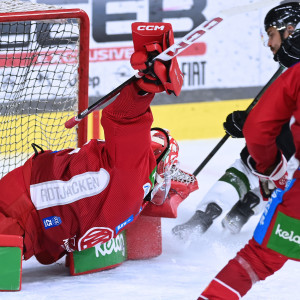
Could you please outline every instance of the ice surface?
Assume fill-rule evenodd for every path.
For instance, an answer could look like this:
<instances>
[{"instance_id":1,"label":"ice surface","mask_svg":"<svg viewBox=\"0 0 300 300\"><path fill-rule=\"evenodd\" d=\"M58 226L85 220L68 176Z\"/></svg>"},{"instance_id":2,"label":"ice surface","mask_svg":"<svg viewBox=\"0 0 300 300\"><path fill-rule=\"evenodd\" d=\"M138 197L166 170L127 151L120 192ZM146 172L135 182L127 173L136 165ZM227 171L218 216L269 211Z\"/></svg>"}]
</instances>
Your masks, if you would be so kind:
<instances>
[{"instance_id":1,"label":"ice surface","mask_svg":"<svg viewBox=\"0 0 300 300\"><path fill-rule=\"evenodd\" d=\"M193 239L188 243L183 243L172 236L171 231L172 227L189 219L194 212L195 207L209 188L238 156L244 144L243 140L229 139L199 174L198 177L200 189L195 192L180 205L177 219L162 219L163 247L163 255L149 260L133 261L127 261L117 268L102 272L79 276L70 276L68 270L64 265L64 259L50 266L44 266L37 263L35 259L31 259L23 263L22 291L18 292L0 292L0 300L64 299L79 300L91 299L100 300L196 300L200 293L217 273L251 237L259 217L254 217L246 224L238 235L233 235L223 230L219 219L203 236ZM290 261L277 273L263 282L258 282L243 299L250 300L262 299L267 300L300 299L298 283L300 276L299 264ZM187 141L179 141L181 167L192 173L214 147L219 140L213 139L211 140Z\"/></svg>"}]
</instances>

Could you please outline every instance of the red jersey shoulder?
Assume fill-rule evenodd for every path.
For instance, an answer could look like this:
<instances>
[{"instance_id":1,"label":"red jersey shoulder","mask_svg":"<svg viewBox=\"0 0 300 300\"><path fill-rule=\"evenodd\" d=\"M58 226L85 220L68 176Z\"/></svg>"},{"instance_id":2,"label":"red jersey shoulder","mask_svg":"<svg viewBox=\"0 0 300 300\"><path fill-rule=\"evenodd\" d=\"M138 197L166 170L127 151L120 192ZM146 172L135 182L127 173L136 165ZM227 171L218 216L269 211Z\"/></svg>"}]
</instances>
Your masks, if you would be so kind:
<instances>
[{"instance_id":1,"label":"red jersey shoulder","mask_svg":"<svg viewBox=\"0 0 300 300\"><path fill-rule=\"evenodd\" d=\"M72 149L68 149L60 151L47 151L38 155L37 157L33 159L32 170L31 184L54 180L68 180L73 176L87 172L95 172L100 170L100 168L105 168L109 166L108 156L105 150L105 144L103 141L94 139L85 144L80 148Z\"/></svg>"}]
</instances>

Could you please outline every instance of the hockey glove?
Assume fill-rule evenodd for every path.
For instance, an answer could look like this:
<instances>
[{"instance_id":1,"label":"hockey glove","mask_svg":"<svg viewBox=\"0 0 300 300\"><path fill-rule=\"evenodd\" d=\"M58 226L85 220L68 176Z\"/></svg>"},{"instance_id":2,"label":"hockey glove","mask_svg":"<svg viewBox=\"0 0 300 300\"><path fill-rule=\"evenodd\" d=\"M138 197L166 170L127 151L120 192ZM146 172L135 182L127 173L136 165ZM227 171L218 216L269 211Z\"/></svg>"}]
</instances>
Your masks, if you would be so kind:
<instances>
[{"instance_id":1,"label":"hockey glove","mask_svg":"<svg viewBox=\"0 0 300 300\"><path fill-rule=\"evenodd\" d=\"M262 174L256 171L253 167L254 163L253 159L249 155L248 161L248 165L249 165L252 172L254 174L259 177L260 191L264 199L265 200L269 200L267 199L271 197L271 195L276 188L283 190L284 190L288 179L287 166L287 162L285 157L280 153L279 153L278 157L279 157L278 161L280 162L273 168L271 172L267 172L271 174L270 175Z\"/></svg>"},{"instance_id":2,"label":"hockey glove","mask_svg":"<svg viewBox=\"0 0 300 300\"><path fill-rule=\"evenodd\" d=\"M223 126L225 130L231 137L236 138L243 138L244 136L242 131L247 115L246 111L233 111L235 112L229 114L226 119L226 122L223 123Z\"/></svg>"},{"instance_id":3,"label":"hockey glove","mask_svg":"<svg viewBox=\"0 0 300 300\"><path fill-rule=\"evenodd\" d=\"M174 44L174 38L171 24L167 23L148 23L136 22L132 24L132 34L135 52L132 55L130 61L132 67L140 72L141 79L137 80L137 85L144 91L152 93L157 93L165 91L169 94L173 93L177 96L179 95L183 84L183 75L178 65L177 59L176 57L169 61L162 61L156 60L151 64L151 60L173 44Z\"/></svg>"}]
</instances>

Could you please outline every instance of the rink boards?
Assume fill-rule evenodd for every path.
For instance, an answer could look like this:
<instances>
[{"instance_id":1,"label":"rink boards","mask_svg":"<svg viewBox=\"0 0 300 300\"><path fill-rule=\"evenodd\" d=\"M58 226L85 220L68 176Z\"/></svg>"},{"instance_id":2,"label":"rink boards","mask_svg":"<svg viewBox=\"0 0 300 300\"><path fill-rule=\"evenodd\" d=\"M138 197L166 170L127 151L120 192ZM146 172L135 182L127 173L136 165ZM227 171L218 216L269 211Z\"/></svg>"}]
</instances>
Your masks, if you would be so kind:
<instances>
[{"instance_id":1,"label":"rink boards","mask_svg":"<svg viewBox=\"0 0 300 300\"><path fill-rule=\"evenodd\" d=\"M224 136L225 132L223 128L223 122L225 122L227 115L236 110L245 110L253 100L251 99L244 99L240 100L226 100L211 102L199 102L179 104L155 105L151 106L154 118L153 127L160 127L169 129L174 138L178 140L189 140L213 138L218 138ZM92 136L93 127L91 126L92 116L89 119L89 136ZM100 127L100 135L103 139L103 131Z\"/></svg>"},{"instance_id":2,"label":"rink boards","mask_svg":"<svg viewBox=\"0 0 300 300\"><path fill-rule=\"evenodd\" d=\"M158 105L151 106L154 118L153 126L156 126L169 129L172 135L178 140L187 140L213 138L222 137L224 134L223 123L229 113L235 110L245 110L251 102L251 100L234 100L210 102ZM58 131L62 133L60 135L56 132L49 130L51 124L45 124L41 127L42 122L37 122L38 119L44 119L46 114L42 114L37 116L22 116L22 119L17 116L11 116L10 124L11 128L16 128L13 133L1 136L2 145L15 145L9 151L16 151L21 148L20 144L24 142L24 139L32 141L33 139L36 144L40 144L40 140L46 132L50 139L56 140L58 150L62 144L66 145L66 139L70 139L70 136L67 134L69 129L64 129L64 123L59 125L62 128ZM88 139L93 138L104 138L103 130L100 125L101 112L96 112L89 115L88 120ZM60 117L59 114L53 119L46 117L51 122L56 123L60 120L66 121L71 116L62 112ZM28 124L34 125L29 127L25 137L24 135L25 129L21 122ZM0 116L0 123L2 127L7 126L3 116ZM76 147L74 141L67 147ZM1 154L6 150L0 147ZM37 123L41 126L36 126Z\"/></svg>"}]
</instances>

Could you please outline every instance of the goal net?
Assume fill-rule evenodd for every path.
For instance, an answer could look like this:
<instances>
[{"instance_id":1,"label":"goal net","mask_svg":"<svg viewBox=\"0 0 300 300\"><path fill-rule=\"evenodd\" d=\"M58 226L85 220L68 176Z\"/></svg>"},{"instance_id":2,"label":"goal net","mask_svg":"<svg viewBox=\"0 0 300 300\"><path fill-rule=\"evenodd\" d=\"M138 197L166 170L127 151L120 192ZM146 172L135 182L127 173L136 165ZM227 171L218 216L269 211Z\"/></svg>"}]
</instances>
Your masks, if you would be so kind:
<instances>
[{"instance_id":1,"label":"goal net","mask_svg":"<svg viewBox=\"0 0 300 300\"><path fill-rule=\"evenodd\" d=\"M34 152L32 146L33 142L44 149L58 150L71 147L81 146L87 140L87 124L85 120L79 124L77 128L67 130L64 126L65 121L82 111L88 106L88 75L89 53L89 19L85 12L79 9L63 9L48 5L16 0L0 0L0 179L8 172L24 163Z\"/></svg>"}]
</instances>

